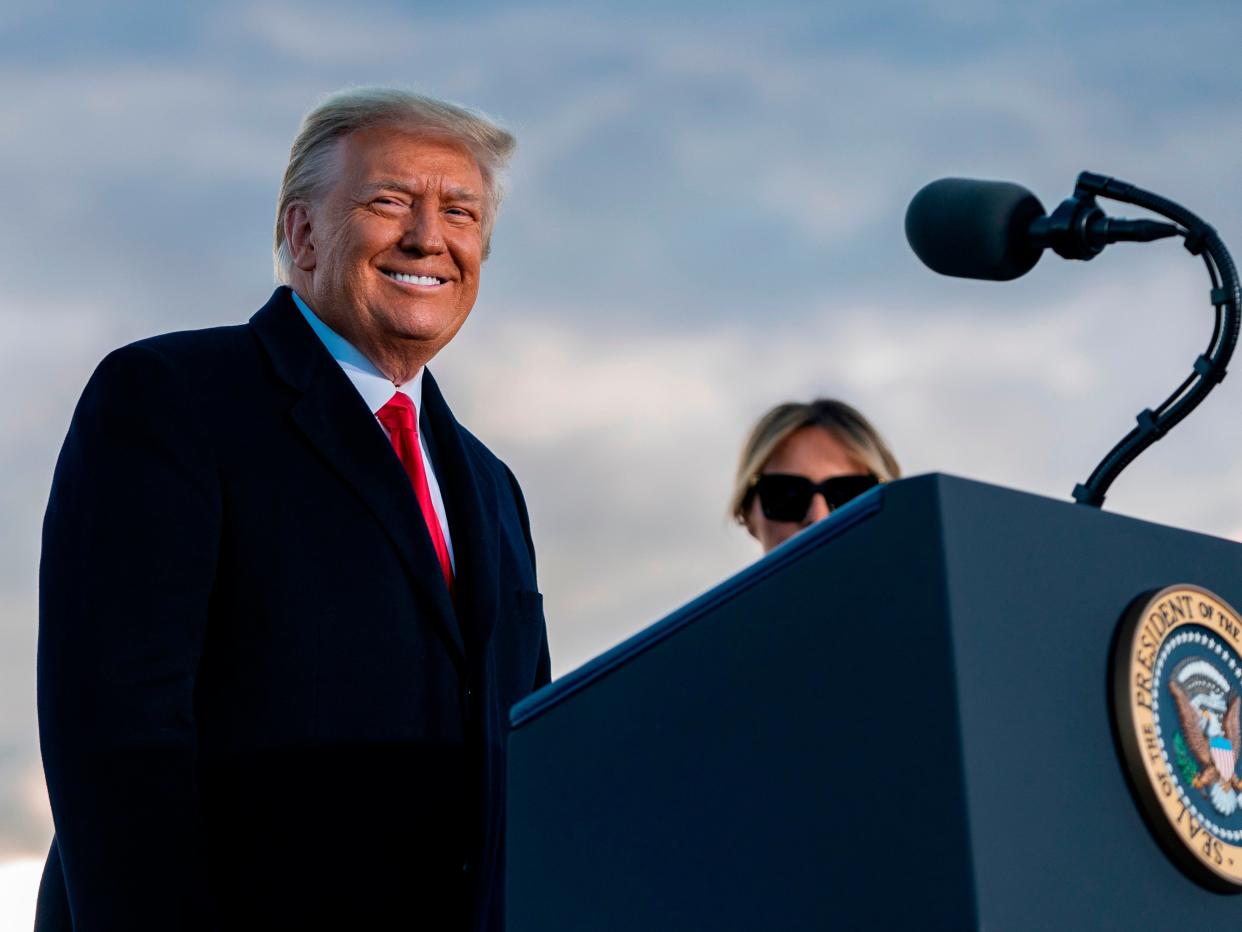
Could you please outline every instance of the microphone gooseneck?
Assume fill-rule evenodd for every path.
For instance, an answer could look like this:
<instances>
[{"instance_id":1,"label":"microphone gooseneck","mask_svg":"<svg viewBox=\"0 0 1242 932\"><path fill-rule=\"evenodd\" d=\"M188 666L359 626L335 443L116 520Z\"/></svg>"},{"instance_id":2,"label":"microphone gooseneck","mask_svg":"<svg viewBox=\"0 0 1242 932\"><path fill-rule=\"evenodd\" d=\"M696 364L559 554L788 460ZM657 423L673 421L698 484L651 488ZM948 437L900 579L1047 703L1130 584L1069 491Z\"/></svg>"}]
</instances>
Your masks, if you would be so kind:
<instances>
[{"instance_id":1,"label":"microphone gooseneck","mask_svg":"<svg viewBox=\"0 0 1242 932\"><path fill-rule=\"evenodd\" d=\"M1073 194L1048 216L1034 194L1013 183L952 178L933 181L918 192L910 203L905 220L907 238L914 252L930 269L945 275L1006 282L1030 272L1047 248L1068 259L1091 260L1111 243L1151 241L1181 235L1189 252L1203 257L1212 285L1210 301L1215 310L1215 325L1206 351L1195 360L1192 373L1155 409L1145 409L1136 417L1137 424L1098 464L1086 482L1076 486L1072 497L1081 504L1099 508L1111 483L1134 459L1186 417L1224 377L1242 326L1242 289L1234 263L1216 230L1181 205L1128 183L1094 173L1081 172ZM1097 196L1131 204L1156 213L1171 222L1108 218L1096 201Z\"/></svg>"},{"instance_id":2,"label":"microphone gooseneck","mask_svg":"<svg viewBox=\"0 0 1242 932\"><path fill-rule=\"evenodd\" d=\"M1155 409L1145 409L1136 416L1136 426L1106 454L1085 482L1076 486L1072 495L1078 503L1094 507L1101 507L1107 490L1124 469L1143 452L1189 415L1224 378L1242 326L1242 288L1234 261L1215 229L1192 212L1170 200L1123 181L1084 171L1079 175L1076 191L1142 207L1171 220L1189 252L1202 257L1211 282L1210 300L1215 312L1214 328L1206 350L1194 362L1191 374Z\"/></svg>"}]
</instances>

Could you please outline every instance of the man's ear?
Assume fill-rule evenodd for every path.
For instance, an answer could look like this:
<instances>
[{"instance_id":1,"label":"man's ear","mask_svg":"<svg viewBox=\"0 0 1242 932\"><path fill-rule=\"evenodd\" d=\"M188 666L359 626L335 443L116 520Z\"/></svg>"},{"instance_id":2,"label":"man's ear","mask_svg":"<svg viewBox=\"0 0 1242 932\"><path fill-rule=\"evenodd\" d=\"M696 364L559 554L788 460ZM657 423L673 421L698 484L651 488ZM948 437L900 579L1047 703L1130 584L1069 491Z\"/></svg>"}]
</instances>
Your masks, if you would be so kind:
<instances>
[{"instance_id":1,"label":"man's ear","mask_svg":"<svg viewBox=\"0 0 1242 932\"><path fill-rule=\"evenodd\" d=\"M311 213L308 205L304 202L295 202L287 206L284 217L284 230L293 264L302 271L312 271L316 266L316 260Z\"/></svg>"}]
</instances>

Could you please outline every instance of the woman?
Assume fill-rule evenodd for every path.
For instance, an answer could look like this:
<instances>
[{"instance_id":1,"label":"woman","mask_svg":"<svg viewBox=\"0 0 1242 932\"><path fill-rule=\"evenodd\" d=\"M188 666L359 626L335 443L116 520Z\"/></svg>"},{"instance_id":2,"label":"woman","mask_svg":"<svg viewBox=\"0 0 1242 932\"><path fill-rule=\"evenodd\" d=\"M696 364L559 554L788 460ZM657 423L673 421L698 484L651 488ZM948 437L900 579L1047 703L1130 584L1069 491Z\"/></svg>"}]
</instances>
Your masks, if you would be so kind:
<instances>
[{"instance_id":1,"label":"woman","mask_svg":"<svg viewBox=\"0 0 1242 932\"><path fill-rule=\"evenodd\" d=\"M760 542L765 553L876 484L900 478L900 466L874 427L854 408L837 400L817 399L809 403L784 403L770 410L754 426L741 452L730 508L732 516Z\"/></svg>"}]
</instances>

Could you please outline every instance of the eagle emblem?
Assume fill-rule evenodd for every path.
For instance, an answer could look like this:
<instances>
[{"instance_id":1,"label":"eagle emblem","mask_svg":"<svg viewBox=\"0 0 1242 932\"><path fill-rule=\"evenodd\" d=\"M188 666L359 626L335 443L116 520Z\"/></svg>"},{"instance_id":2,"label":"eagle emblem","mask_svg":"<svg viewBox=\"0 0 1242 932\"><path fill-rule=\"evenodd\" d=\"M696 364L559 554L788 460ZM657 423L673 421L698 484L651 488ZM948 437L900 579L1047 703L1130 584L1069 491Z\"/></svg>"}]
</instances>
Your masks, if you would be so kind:
<instances>
[{"instance_id":1,"label":"eagle emblem","mask_svg":"<svg viewBox=\"0 0 1242 932\"><path fill-rule=\"evenodd\" d=\"M1182 660L1174 668L1168 682L1168 688L1174 699L1189 767L1191 787L1200 791L1218 813L1229 816L1239 809L1242 781L1236 774L1238 753L1242 745L1242 699L1226 677L1205 656L1191 656Z\"/></svg>"},{"instance_id":2,"label":"eagle emblem","mask_svg":"<svg viewBox=\"0 0 1242 932\"><path fill-rule=\"evenodd\" d=\"M1113 668L1113 710L1123 764L1150 829L1172 859L1197 881L1216 891L1242 893L1242 692L1242 616L1220 597L1197 585L1182 583L1141 594L1128 606L1115 638Z\"/></svg>"}]
</instances>

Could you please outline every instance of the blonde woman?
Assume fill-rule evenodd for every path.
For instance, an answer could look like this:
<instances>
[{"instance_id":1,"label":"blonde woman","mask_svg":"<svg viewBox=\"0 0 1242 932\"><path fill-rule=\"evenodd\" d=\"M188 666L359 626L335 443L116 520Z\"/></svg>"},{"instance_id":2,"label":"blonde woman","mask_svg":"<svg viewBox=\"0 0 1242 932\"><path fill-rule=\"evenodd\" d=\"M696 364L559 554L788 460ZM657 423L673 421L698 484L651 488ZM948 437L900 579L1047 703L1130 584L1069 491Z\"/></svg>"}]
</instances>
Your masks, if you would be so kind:
<instances>
[{"instance_id":1,"label":"blonde woman","mask_svg":"<svg viewBox=\"0 0 1242 932\"><path fill-rule=\"evenodd\" d=\"M832 399L817 399L808 403L787 402L772 409L757 421L741 451L730 507L731 514L761 545L765 553L875 485L900 478L900 468L889 447L866 418L850 405Z\"/></svg>"}]
</instances>

